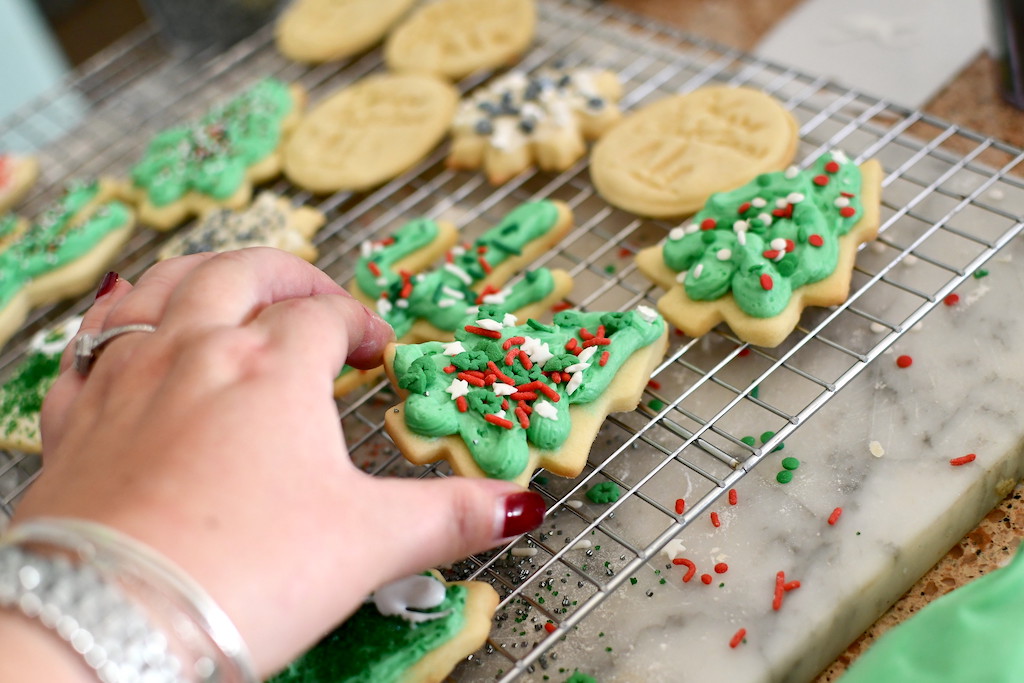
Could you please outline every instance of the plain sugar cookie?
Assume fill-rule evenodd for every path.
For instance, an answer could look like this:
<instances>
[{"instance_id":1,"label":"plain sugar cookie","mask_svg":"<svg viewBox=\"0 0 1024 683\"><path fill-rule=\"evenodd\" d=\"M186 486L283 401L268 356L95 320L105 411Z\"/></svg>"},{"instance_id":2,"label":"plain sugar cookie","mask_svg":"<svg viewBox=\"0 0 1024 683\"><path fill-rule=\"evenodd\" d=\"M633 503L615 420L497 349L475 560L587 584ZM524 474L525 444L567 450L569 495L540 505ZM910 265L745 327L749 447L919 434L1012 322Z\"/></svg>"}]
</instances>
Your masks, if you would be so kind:
<instances>
[{"instance_id":1,"label":"plain sugar cookie","mask_svg":"<svg viewBox=\"0 0 1024 683\"><path fill-rule=\"evenodd\" d=\"M829 152L804 172L793 169L760 175L742 188L711 196L706 207L685 224L672 230L663 244L640 251L636 258L638 269L668 292L658 300L658 308L668 321L690 336L699 337L724 320L740 339L759 346L774 347L782 343L798 323L804 307L840 305L848 296L857 246L878 236L881 165L872 159L859 167L840 152Z\"/></svg>"},{"instance_id":2,"label":"plain sugar cookie","mask_svg":"<svg viewBox=\"0 0 1024 683\"><path fill-rule=\"evenodd\" d=\"M760 91L744 87L708 86L691 92L659 100L626 117L599 140L592 151L590 167L592 180L599 194L610 203L629 212L652 217L687 216L700 209L712 193L732 189L765 172L784 169L794 157L798 140L798 127L793 117L778 101Z\"/></svg>"},{"instance_id":3,"label":"plain sugar cookie","mask_svg":"<svg viewBox=\"0 0 1024 683\"><path fill-rule=\"evenodd\" d=\"M275 38L278 49L285 56L296 61L314 63L336 60L358 53L379 41L393 24L398 21L416 0L296 0L280 15L275 27Z\"/></svg>"},{"instance_id":4,"label":"plain sugar cookie","mask_svg":"<svg viewBox=\"0 0 1024 683\"><path fill-rule=\"evenodd\" d=\"M430 76L415 74L383 74L368 77L335 93L314 107L302 121L287 144L284 156L284 169L288 178L297 185L317 193L364 190L386 182L413 166L431 151L442 139L452 119L458 100L458 93L449 83Z\"/></svg>"},{"instance_id":5,"label":"plain sugar cookie","mask_svg":"<svg viewBox=\"0 0 1024 683\"><path fill-rule=\"evenodd\" d=\"M476 71L496 68L511 62L527 49L534 33L536 21L536 9L533 0L440 0L422 6L390 33L385 45L385 60L390 71L427 73L451 80L457 80Z\"/></svg>"},{"instance_id":6,"label":"plain sugar cookie","mask_svg":"<svg viewBox=\"0 0 1024 683\"><path fill-rule=\"evenodd\" d=\"M36 180L39 173L39 163L35 157L0 153L0 214L5 213L21 199Z\"/></svg>"}]
</instances>

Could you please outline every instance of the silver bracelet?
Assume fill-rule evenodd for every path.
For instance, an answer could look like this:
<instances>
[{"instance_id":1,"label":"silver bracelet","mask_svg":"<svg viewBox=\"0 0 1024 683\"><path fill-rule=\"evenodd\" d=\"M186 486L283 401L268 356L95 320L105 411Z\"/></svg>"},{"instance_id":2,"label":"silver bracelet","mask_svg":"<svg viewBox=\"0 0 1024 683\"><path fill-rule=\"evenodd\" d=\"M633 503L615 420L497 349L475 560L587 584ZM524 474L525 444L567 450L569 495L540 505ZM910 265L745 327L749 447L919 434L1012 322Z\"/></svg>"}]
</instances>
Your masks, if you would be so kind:
<instances>
[{"instance_id":1,"label":"silver bracelet","mask_svg":"<svg viewBox=\"0 0 1024 683\"><path fill-rule=\"evenodd\" d=\"M259 681L243 640L228 617L196 582L152 549L108 527L81 520L46 518L15 524L0 541L0 607L13 608L38 621L68 642L103 683L138 681L176 683L198 681L205 683L255 683Z\"/></svg>"}]
</instances>

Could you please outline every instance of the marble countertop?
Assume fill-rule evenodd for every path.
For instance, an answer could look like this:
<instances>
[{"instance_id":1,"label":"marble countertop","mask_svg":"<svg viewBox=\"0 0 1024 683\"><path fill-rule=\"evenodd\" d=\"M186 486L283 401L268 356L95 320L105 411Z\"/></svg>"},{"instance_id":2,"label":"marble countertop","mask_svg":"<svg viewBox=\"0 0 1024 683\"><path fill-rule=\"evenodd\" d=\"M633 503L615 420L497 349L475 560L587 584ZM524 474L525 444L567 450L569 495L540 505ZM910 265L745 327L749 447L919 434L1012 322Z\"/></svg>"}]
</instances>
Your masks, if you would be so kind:
<instances>
[{"instance_id":1,"label":"marble countertop","mask_svg":"<svg viewBox=\"0 0 1024 683\"><path fill-rule=\"evenodd\" d=\"M816 679L817 683L836 680L859 654L867 649L878 636L919 610L932 600L1005 564L1024 536L1024 485L1018 484L983 520L958 543L870 628ZM727 45L748 51L790 10L800 4L800 0L615 0L615 4ZM1024 113L1003 101L997 89L997 65L989 54L982 52L921 108L924 112L1018 146L1024 146Z\"/></svg>"}]
</instances>

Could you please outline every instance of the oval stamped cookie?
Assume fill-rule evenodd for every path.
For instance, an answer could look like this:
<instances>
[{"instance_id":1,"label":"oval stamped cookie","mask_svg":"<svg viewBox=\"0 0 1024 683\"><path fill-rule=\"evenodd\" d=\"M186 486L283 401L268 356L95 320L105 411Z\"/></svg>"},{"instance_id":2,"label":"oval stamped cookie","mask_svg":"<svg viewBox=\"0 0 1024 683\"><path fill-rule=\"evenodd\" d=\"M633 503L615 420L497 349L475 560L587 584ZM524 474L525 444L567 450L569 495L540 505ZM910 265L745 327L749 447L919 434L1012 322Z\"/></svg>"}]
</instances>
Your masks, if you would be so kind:
<instances>
[{"instance_id":1,"label":"oval stamped cookie","mask_svg":"<svg viewBox=\"0 0 1024 683\"><path fill-rule=\"evenodd\" d=\"M424 72L455 80L479 70L498 67L511 61L526 49L532 38L536 22L536 10L533 0L440 0L420 8L390 34L385 46L385 59L389 69L398 72Z\"/></svg>"},{"instance_id":2,"label":"oval stamped cookie","mask_svg":"<svg viewBox=\"0 0 1024 683\"><path fill-rule=\"evenodd\" d=\"M362 51L380 40L387 31L412 5L415 0L296 0L280 17L275 28L276 44L281 53L294 60L305 62L321 62L339 59Z\"/></svg>"},{"instance_id":3,"label":"oval stamped cookie","mask_svg":"<svg viewBox=\"0 0 1024 683\"><path fill-rule=\"evenodd\" d=\"M430 76L415 74L386 74L368 77L332 95L315 107L296 129L285 150L284 168L289 180L311 191L325 193L343 190L361 190L376 186L402 173L428 154L443 137L452 119L458 100L458 93L450 84Z\"/></svg>"},{"instance_id":4,"label":"oval stamped cookie","mask_svg":"<svg viewBox=\"0 0 1024 683\"><path fill-rule=\"evenodd\" d=\"M757 90L743 87L709 86L689 93L669 97L647 106L624 119L600 139L593 149L590 166L592 180L600 195L616 207L645 216L664 217L688 215L700 209L711 194L740 186L762 173L784 169L792 160L798 141L798 127L792 115L775 99Z\"/></svg>"}]
</instances>

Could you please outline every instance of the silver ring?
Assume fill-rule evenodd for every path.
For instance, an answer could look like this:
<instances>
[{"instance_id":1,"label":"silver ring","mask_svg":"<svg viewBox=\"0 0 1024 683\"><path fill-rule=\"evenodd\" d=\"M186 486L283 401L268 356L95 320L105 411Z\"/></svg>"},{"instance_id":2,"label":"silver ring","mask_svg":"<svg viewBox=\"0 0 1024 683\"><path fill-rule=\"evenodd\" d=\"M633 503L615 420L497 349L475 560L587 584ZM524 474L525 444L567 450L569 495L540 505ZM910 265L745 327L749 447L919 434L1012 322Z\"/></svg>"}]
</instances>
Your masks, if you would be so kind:
<instances>
[{"instance_id":1,"label":"silver ring","mask_svg":"<svg viewBox=\"0 0 1024 683\"><path fill-rule=\"evenodd\" d=\"M105 345L120 335L137 332L155 332L157 328L153 325L141 323L120 326L106 330L97 335L83 334L75 341L74 366L79 374L86 375L100 352Z\"/></svg>"}]
</instances>

